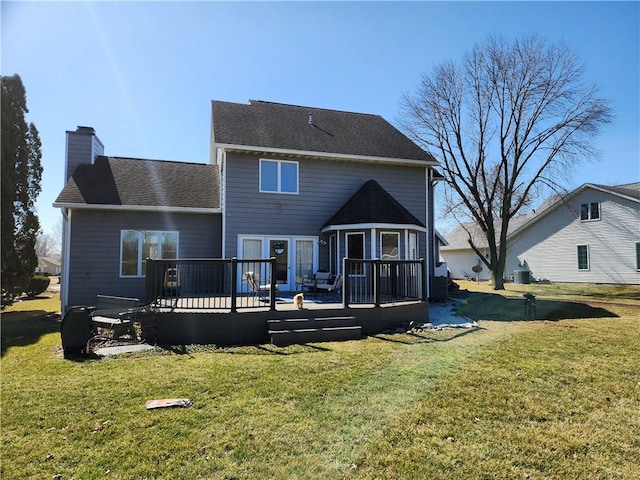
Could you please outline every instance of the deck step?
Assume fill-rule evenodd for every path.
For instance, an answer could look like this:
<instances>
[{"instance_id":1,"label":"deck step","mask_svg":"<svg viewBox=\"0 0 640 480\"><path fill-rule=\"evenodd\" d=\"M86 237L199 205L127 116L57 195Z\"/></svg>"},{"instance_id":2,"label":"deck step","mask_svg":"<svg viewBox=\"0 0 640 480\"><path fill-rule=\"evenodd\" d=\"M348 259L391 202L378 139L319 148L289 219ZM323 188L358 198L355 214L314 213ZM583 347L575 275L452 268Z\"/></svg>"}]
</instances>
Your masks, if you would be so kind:
<instances>
[{"instance_id":1,"label":"deck step","mask_svg":"<svg viewBox=\"0 0 640 480\"><path fill-rule=\"evenodd\" d=\"M319 328L305 328L282 330L269 330L272 344L279 346L284 346L296 344L337 341L354 340L361 338L361 326L356 325L352 326L325 327Z\"/></svg>"},{"instance_id":2,"label":"deck step","mask_svg":"<svg viewBox=\"0 0 640 480\"><path fill-rule=\"evenodd\" d=\"M271 319L267 321L268 331L292 330L297 329L305 329L322 328L356 326L357 324L354 316L334 316L332 317L316 317L300 318L278 319Z\"/></svg>"},{"instance_id":3,"label":"deck step","mask_svg":"<svg viewBox=\"0 0 640 480\"><path fill-rule=\"evenodd\" d=\"M272 319L268 320L268 329L271 340L274 345L283 346L294 344L335 341L351 340L361 338L362 329L360 325L357 325L355 317L351 316L334 317L319 317L284 319Z\"/></svg>"}]
</instances>

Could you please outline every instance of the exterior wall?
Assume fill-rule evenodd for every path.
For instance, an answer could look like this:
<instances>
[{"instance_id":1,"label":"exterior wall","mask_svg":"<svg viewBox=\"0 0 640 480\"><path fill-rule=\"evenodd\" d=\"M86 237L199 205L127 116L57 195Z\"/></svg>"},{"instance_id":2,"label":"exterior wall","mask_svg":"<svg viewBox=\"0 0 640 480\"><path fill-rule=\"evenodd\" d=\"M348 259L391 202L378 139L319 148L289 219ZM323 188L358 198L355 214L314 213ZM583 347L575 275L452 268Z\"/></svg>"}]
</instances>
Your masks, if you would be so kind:
<instances>
[{"instance_id":1,"label":"exterior wall","mask_svg":"<svg viewBox=\"0 0 640 480\"><path fill-rule=\"evenodd\" d=\"M119 278L121 229L154 230L170 230L179 232L178 258L219 258L221 253L221 216L213 214L168 214L145 212L128 212L89 210L73 210L71 216L71 237L69 269L68 304L62 308L77 305L93 305L97 294L135 297L143 300L145 291L145 278Z\"/></svg>"},{"instance_id":2,"label":"exterior wall","mask_svg":"<svg viewBox=\"0 0 640 480\"><path fill-rule=\"evenodd\" d=\"M294 236L320 236L320 228L367 180L374 179L416 217L426 224L426 194L425 167L390 166L311 159L285 159L299 161L299 195L259 193L259 155L228 153L223 174L225 178L225 257L237 256L237 238L239 234L248 234ZM328 259L328 246L321 246L320 259ZM425 256L424 235L419 238L421 246L420 256ZM273 156L261 158L278 158Z\"/></svg>"},{"instance_id":3,"label":"exterior wall","mask_svg":"<svg viewBox=\"0 0 640 480\"><path fill-rule=\"evenodd\" d=\"M463 271L474 278L475 278L475 274L472 269L472 267L478 264L478 257L471 249L445 250L446 246L440 249L440 258L447 263L447 267L451 274L451 279L464 279L465 277ZM479 274L478 279L483 281L488 280L491 278L490 272L483 263L483 269ZM506 276L510 275L506 269L505 274Z\"/></svg>"},{"instance_id":4,"label":"exterior wall","mask_svg":"<svg viewBox=\"0 0 640 480\"><path fill-rule=\"evenodd\" d=\"M640 207L638 203L601 191L587 188L521 233L510 241L508 252L509 268L520 262L526 262L535 278L559 282L633 284L640 284L640 273L636 268L635 243L640 241ZM600 202L600 220L580 221L580 204L592 202ZM577 245L589 245L589 270L578 270Z\"/></svg>"}]
</instances>

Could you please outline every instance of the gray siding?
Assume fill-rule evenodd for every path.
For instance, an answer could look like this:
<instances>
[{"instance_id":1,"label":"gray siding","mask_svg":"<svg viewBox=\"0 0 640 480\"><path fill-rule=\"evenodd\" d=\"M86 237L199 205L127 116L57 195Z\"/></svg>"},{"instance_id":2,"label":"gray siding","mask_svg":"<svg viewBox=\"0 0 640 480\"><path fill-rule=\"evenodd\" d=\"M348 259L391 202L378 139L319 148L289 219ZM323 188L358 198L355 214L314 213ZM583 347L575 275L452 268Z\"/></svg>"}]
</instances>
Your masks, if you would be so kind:
<instances>
[{"instance_id":1,"label":"gray siding","mask_svg":"<svg viewBox=\"0 0 640 480\"><path fill-rule=\"evenodd\" d=\"M104 151L104 147L95 134L91 134L86 130L71 132L67 131L67 143L66 162L65 183L74 172L78 165L83 164L92 164L94 160L97 156L103 155Z\"/></svg>"},{"instance_id":2,"label":"gray siding","mask_svg":"<svg viewBox=\"0 0 640 480\"><path fill-rule=\"evenodd\" d=\"M101 294L144 298L144 278L119 278L120 256L120 232L124 229L179 231L179 248L178 257L183 258L219 258L221 253L221 215L187 214L168 214L145 212L127 212L84 210L73 210L71 219L72 237L70 265L68 306L94 304L96 294Z\"/></svg>"},{"instance_id":3,"label":"gray siding","mask_svg":"<svg viewBox=\"0 0 640 480\"><path fill-rule=\"evenodd\" d=\"M342 162L314 159L284 159L299 161L299 195L259 193L259 156L236 153L228 153L224 173L226 183L224 195L226 222L226 257L237 255L237 235L242 234L297 236L319 236L321 227L367 180L374 179L406 208L426 225L426 186L425 167L411 167ZM423 238L419 238L421 249L420 255L425 255ZM320 257L327 257L321 248Z\"/></svg>"}]
</instances>

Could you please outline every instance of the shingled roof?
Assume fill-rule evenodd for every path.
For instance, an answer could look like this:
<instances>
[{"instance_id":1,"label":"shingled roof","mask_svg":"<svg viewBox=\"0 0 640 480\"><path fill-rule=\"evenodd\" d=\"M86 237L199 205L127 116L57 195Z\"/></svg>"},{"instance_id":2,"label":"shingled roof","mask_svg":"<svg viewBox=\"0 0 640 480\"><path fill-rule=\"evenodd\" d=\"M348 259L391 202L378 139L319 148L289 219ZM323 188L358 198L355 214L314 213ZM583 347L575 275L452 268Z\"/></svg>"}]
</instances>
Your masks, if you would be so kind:
<instances>
[{"instance_id":1,"label":"shingled roof","mask_svg":"<svg viewBox=\"0 0 640 480\"><path fill-rule=\"evenodd\" d=\"M327 155L378 158L400 161L423 162L436 165L435 159L379 115L365 114L252 100L248 105L221 101L212 101L213 140L215 144L229 146L258 151L262 148L276 151L318 152Z\"/></svg>"},{"instance_id":2,"label":"shingled roof","mask_svg":"<svg viewBox=\"0 0 640 480\"><path fill-rule=\"evenodd\" d=\"M425 228L424 224L420 221L374 180L369 180L363 184L361 188L326 222L323 228L339 225L370 224L382 224L413 225Z\"/></svg>"},{"instance_id":3,"label":"shingled roof","mask_svg":"<svg viewBox=\"0 0 640 480\"><path fill-rule=\"evenodd\" d=\"M553 195L543 202L541 206L533 213L520 215L512 218L509 223L507 240L520 231L539 221L557 208L567 204L568 200L584 190L591 188L631 199L635 201L640 201L640 182L627 184L610 186L586 183L566 195ZM486 237L476 223L470 222L458 226L446 236L448 245L441 250L450 250L470 248L468 241L470 235L475 245L480 248L486 248L488 244ZM494 227L498 231L500 227L500 220L496 220Z\"/></svg>"},{"instance_id":4,"label":"shingled roof","mask_svg":"<svg viewBox=\"0 0 640 480\"><path fill-rule=\"evenodd\" d=\"M218 167L214 165L179 162L99 156L92 165L79 165L54 203L54 206L70 206L80 207L100 206L157 207L168 209L220 209L220 179Z\"/></svg>"}]
</instances>

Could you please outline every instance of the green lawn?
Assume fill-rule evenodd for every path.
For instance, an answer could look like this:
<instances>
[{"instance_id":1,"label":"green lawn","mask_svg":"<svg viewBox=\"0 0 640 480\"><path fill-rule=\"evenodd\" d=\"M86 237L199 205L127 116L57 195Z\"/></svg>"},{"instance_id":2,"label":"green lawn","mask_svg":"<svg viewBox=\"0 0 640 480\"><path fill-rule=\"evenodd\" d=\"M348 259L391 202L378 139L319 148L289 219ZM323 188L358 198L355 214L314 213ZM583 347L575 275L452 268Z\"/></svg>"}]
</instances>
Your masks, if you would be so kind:
<instances>
[{"instance_id":1,"label":"green lawn","mask_svg":"<svg viewBox=\"0 0 640 480\"><path fill-rule=\"evenodd\" d=\"M462 283L471 290L459 312L477 319L480 329L450 330L413 335L382 335L358 341L275 348L269 345L223 349L206 346L170 349L108 359L75 362L62 359L57 322L38 318L50 309L35 305L38 315L29 315L22 304L18 313L2 312L2 479L44 478L160 478L263 479L400 478L558 478L640 479L640 300L637 289L607 295L602 288L580 293L560 293L556 286L536 286L539 320L524 321L521 294L531 286L511 286L502 295L488 290L484 284ZM190 408L146 411L146 400L189 396L194 402Z\"/></svg>"}]
</instances>

